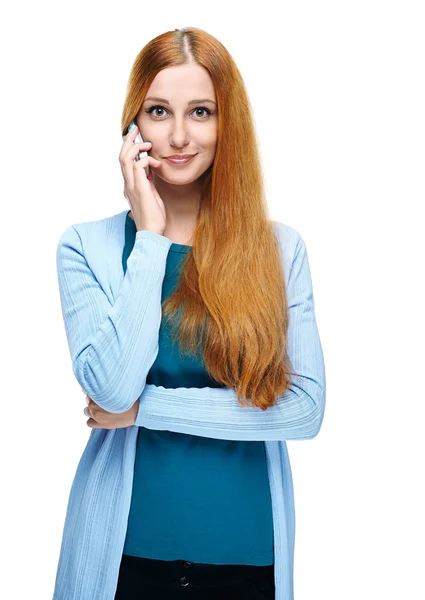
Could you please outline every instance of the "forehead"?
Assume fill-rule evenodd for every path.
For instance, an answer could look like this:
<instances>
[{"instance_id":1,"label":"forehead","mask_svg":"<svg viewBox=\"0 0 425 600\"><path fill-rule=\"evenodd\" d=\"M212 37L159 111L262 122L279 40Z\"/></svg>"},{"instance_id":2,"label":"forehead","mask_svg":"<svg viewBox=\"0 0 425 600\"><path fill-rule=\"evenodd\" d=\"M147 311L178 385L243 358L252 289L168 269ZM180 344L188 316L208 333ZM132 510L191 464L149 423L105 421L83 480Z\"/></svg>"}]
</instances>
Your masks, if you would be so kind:
<instances>
[{"instance_id":1,"label":"forehead","mask_svg":"<svg viewBox=\"0 0 425 600\"><path fill-rule=\"evenodd\" d=\"M185 104L190 100L194 98L208 98L216 102L217 101L214 87L212 79L207 69L197 64L193 64L175 66L164 69L157 74L147 92L146 97L151 96L163 97L173 104Z\"/></svg>"}]
</instances>

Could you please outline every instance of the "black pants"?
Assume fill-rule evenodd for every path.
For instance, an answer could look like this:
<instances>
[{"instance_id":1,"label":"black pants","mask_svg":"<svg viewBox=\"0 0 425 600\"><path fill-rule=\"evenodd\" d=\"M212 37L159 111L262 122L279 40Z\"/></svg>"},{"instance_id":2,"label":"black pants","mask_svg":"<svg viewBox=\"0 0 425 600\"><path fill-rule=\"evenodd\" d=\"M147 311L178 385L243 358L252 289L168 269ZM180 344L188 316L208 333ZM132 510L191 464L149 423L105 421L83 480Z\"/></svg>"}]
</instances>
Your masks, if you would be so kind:
<instances>
[{"instance_id":1,"label":"black pants","mask_svg":"<svg viewBox=\"0 0 425 600\"><path fill-rule=\"evenodd\" d=\"M121 562L115 600L275 600L274 565L261 566L247 565L221 565L198 563L181 560L166 561L137 557L123 554Z\"/></svg>"}]
</instances>

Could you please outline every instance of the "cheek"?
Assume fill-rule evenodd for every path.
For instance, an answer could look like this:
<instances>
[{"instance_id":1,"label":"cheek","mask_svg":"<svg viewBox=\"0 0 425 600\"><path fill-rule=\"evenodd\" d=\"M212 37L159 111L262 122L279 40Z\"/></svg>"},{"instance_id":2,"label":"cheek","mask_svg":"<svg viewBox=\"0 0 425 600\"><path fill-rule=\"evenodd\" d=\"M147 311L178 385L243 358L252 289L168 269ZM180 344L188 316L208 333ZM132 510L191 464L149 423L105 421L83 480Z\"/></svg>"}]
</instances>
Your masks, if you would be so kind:
<instances>
[{"instance_id":1,"label":"cheek","mask_svg":"<svg viewBox=\"0 0 425 600\"><path fill-rule=\"evenodd\" d=\"M154 143L155 137L155 132L152 127L151 127L144 125L141 128L140 132L143 140L146 141L153 141Z\"/></svg>"},{"instance_id":2,"label":"cheek","mask_svg":"<svg viewBox=\"0 0 425 600\"><path fill-rule=\"evenodd\" d=\"M218 128L216 123L210 123L207 127L207 125L203 128L202 133L199 137L199 143L200 147L202 147L207 150L215 149L217 142Z\"/></svg>"},{"instance_id":3,"label":"cheek","mask_svg":"<svg viewBox=\"0 0 425 600\"><path fill-rule=\"evenodd\" d=\"M211 144L215 146L217 142L218 132L218 128L216 123L215 123L213 124L212 124L211 128L208 133L209 140Z\"/></svg>"},{"instance_id":4,"label":"cheek","mask_svg":"<svg viewBox=\"0 0 425 600\"><path fill-rule=\"evenodd\" d=\"M213 133L209 136L204 137L201 143L201 147L204 148L205 151L210 152L215 152L217 143L217 136Z\"/></svg>"},{"instance_id":5,"label":"cheek","mask_svg":"<svg viewBox=\"0 0 425 600\"><path fill-rule=\"evenodd\" d=\"M145 119L143 115L139 120L140 130L143 140L153 141L152 137L155 136L155 128L153 123L149 119ZM158 131L157 129L156 133L158 136Z\"/></svg>"}]
</instances>

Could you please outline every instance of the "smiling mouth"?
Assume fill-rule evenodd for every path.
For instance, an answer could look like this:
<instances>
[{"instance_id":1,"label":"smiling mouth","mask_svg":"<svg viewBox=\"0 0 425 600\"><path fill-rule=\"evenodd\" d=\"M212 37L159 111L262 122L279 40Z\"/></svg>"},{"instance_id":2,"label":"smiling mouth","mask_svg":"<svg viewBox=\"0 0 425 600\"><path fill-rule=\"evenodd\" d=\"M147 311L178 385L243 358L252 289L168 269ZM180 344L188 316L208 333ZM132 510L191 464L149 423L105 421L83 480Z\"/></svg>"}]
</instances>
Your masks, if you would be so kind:
<instances>
[{"instance_id":1,"label":"smiling mouth","mask_svg":"<svg viewBox=\"0 0 425 600\"><path fill-rule=\"evenodd\" d=\"M170 163L178 165L181 164L186 164L196 156L196 154L185 158L169 157L165 157Z\"/></svg>"}]
</instances>

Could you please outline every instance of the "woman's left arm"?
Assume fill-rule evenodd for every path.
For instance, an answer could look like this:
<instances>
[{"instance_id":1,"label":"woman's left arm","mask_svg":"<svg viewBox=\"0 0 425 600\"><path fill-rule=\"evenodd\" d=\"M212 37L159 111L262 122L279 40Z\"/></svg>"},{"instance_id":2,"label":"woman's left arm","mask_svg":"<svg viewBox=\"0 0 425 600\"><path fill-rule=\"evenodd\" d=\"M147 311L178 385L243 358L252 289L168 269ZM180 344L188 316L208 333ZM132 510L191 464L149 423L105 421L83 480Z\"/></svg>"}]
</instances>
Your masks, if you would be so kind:
<instances>
[{"instance_id":1,"label":"woman's left arm","mask_svg":"<svg viewBox=\"0 0 425 600\"><path fill-rule=\"evenodd\" d=\"M167 430L218 439L263 441L270 440L312 439L317 435L321 427L325 409L326 385L324 358L316 321L312 282L305 242L299 236L288 278L287 291L289 320L288 329L288 355L296 373L288 390L276 400L276 404L264 411L257 407L244 407L239 404L235 390L229 387L213 388L209 387L197 388L166 388L149 384L145 386L139 402L135 425L157 430Z\"/></svg>"}]
</instances>

